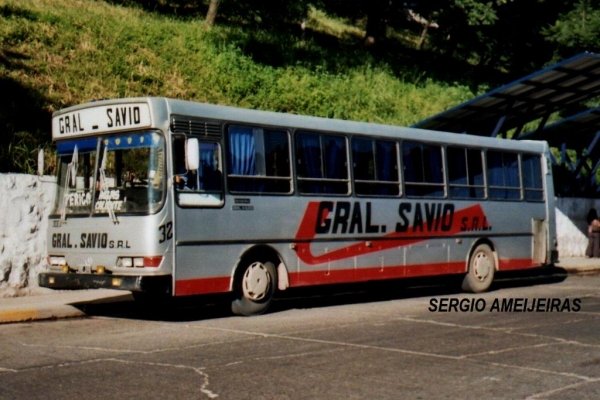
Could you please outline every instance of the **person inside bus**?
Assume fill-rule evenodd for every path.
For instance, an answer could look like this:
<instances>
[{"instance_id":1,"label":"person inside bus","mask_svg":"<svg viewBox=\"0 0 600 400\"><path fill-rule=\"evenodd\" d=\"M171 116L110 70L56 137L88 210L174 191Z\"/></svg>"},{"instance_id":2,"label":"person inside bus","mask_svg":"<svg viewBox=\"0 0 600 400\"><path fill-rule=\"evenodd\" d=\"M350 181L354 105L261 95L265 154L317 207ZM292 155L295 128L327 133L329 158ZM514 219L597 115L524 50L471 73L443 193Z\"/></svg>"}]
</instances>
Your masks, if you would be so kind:
<instances>
[{"instance_id":1,"label":"person inside bus","mask_svg":"<svg viewBox=\"0 0 600 400\"><path fill-rule=\"evenodd\" d=\"M196 176L195 172L187 170L185 159L185 139L181 139L177 138L174 142L174 175L175 188L178 190L195 190Z\"/></svg>"},{"instance_id":2,"label":"person inside bus","mask_svg":"<svg viewBox=\"0 0 600 400\"><path fill-rule=\"evenodd\" d=\"M222 174L220 169L219 156L219 146L215 143L211 143L201 142L199 150L200 165L198 170L188 170L186 166L185 157L185 140L176 139L174 143L175 161L175 187L179 190L184 190L208 192L220 192L222 189Z\"/></svg>"},{"instance_id":3,"label":"person inside bus","mask_svg":"<svg viewBox=\"0 0 600 400\"><path fill-rule=\"evenodd\" d=\"M586 250L586 257L600 257L600 220L597 213L596 209L592 208L588 213L587 217L588 229L588 244Z\"/></svg>"}]
</instances>

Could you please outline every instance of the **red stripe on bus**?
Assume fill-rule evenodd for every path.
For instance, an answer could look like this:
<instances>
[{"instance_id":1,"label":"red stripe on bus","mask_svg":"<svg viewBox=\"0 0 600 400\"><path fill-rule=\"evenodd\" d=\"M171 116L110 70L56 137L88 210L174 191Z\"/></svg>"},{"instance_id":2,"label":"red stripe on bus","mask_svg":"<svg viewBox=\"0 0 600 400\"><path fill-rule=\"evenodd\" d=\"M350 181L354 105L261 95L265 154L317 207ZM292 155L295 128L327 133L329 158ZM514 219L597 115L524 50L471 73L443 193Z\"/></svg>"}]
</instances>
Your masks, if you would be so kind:
<instances>
[{"instance_id":1,"label":"red stripe on bus","mask_svg":"<svg viewBox=\"0 0 600 400\"><path fill-rule=\"evenodd\" d=\"M290 287L296 287L325 284L353 283L377 280L386 280L466 273L467 265L462 261L416 265L377 267L349 269L309 271L289 273L289 281ZM175 283L175 296L210 294L229 292L231 287L231 277L220 277L179 280ZM534 268L542 266L531 259L499 259L499 270L514 270Z\"/></svg>"},{"instance_id":2,"label":"red stripe on bus","mask_svg":"<svg viewBox=\"0 0 600 400\"><path fill-rule=\"evenodd\" d=\"M390 266L382 268L372 268L350 269L323 271L312 271L293 273L289 273L289 278L290 286L303 286L323 284L348 283L352 283L373 280L384 280L417 277L463 273L467 270L464 262L447 262L445 263L440 263L420 265L394 266Z\"/></svg>"},{"instance_id":3,"label":"red stripe on bus","mask_svg":"<svg viewBox=\"0 0 600 400\"><path fill-rule=\"evenodd\" d=\"M224 293L230 291L230 277L214 277L212 278L205 278L182 280L177 280L175 283L175 296L208 294L215 293Z\"/></svg>"},{"instance_id":4,"label":"red stripe on bus","mask_svg":"<svg viewBox=\"0 0 600 400\"><path fill-rule=\"evenodd\" d=\"M502 271L513 270L528 269L532 268L541 267L542 264L531 259L499 259L499 265L498 269Z\"/></svg>"}]
</instances>

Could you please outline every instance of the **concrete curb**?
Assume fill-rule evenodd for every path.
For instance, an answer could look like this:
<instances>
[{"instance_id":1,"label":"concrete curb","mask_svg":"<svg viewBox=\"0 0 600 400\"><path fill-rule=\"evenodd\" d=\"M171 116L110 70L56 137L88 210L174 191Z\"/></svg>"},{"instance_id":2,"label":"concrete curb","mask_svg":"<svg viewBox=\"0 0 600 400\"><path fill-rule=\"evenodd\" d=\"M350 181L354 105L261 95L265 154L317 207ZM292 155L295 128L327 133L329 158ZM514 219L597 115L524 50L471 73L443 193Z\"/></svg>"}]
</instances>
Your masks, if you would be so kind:
<instances>
[{"instance_id":1,"label":"concrete curb","mask_svg":"<svg viewBox=\"0 0 600 400\"><path fill-rule=\"evenodd\" d=\"M555 267L561 268L565 270L570 274L593 274L600 273L600 258L574 257L570 257L559 260Z\"/></svg>"},{"instance_id":2,"label":"concrete curb","mask_svg":"<svg viewBox=\"0 0 600 400\"><path fill-rule=\"evenodd\" d=\"M7 323L37 321L53 319L59 319L81 317L85 316L85 313L75 307L68 305L57 305L53 306L49 306L17 307L13 309L8 309L0 310L0 324Z\"/></svg>"},{"instance_id":3,"label":"concrete curb","mask_svg":"<svg viewBox=\"0 0 600 400\"><path fill-rule=\"evenodd\" d=\"M86 314L74 305L81 304L102 303L106 302L125 301L132 300L131 293L126 291L105 289L90 289L88 290L59 291L20 297L0 298L0 324L7 323L35 321L55 319L84 317Z\"/></svg>"}]
</instances>

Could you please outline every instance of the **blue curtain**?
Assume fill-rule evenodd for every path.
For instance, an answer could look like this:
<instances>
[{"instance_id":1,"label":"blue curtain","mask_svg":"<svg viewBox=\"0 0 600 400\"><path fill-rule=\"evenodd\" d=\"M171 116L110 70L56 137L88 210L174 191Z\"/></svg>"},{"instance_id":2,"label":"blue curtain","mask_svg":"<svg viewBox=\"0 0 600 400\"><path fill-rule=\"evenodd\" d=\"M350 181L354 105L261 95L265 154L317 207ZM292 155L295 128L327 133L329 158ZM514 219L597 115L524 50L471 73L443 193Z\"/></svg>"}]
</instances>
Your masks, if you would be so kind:
<instances>
[{"instance_id":1,"label":"blue curtain","mask_svg":"<svg viewBox=\"0 0 600 400\"><path fill-rule=\"evenodd\" d=\"M507 186L512 187L519 187L520 185L519 177L518 160L518 156L515 154L505 154L505 169L507 176Z\"/></svg>"},{"instance_id":2,"label":"blue curtain","mask_svg":"<svg viewBox=\"0 0 600 400\"><path fill-rule=\"evenodd\" d=\"M472 149L467 151L467 162L469 170L469 184L474 185L483 185L484 182L483 177L483 168L482 164L481 151Z\"/></svg>"},{"instance_id":3,"label":"blue curtain","mask_svg":"<svg viewBox=\"0 0 600 400\"><path fill-rule=\"evenodd\" d=\"M347 177L346 151L344 139L340 137L330 137L324 136L323 140L325 144L325 152L326 178L335 179L346 179Z\"/></svg>"},{"instance_id":4,"label":"blue curtain","mask_svg":"<svg viewBox=\"0 0 600 400\"><path fill-rule=\"evenodd\" d=\"M419 144L406 141L402 145L402 150L404 170L404 178L406 182L418 183L425 181L423 173L423 159L422 150Z\"/></svg>"},{"instance_id":5,"label":"blue curtain","mask_svg":"<svg viewBox=\"0 0 600 400\"><path fill-rule=\"evenodd\" d=\"M371 140L360 138L354 138L352 141L352 149L354 178L358 180L371 180L375 179L374 173L369 166L373 161L373 148Z\"/></svg>"},{"instance_id":6,"label":"blue curtain","mask_svg":"<svg viewBox=\"0 0 600 400\"><path fill-rule=\"evenodd\" d=\"M232 126L229 129L229 173L236 175L256 175L256 159L255 140L252 129L248 127Z\"/></svg>"},{"instance_id":7,"label":"blue curtain","mask_svg":"<svg viewBox=\"0 0 600 400\"><path fill-rule=\"evenodd\" d=\"M525 188L531 188L542 189L542 177L541 164L540 157L535 155L523 155L522 159L523 167L523 176L524 184Z\"/></svg>"},{"instance_id":8,"label":"blue curtain","mask_svg":"<svg viewBox=\"0 0 600 400\"><path fill-rule=\"evenodd\" d=\"M215 154L218 150L218 145L215 143L208 143L200 142L200 167L198 170L198 188L202 190L215 190L220 189L220 180L218 160L215 156Z\"/></svg>"},{"instance_id":9,"label":"blue curtain","mask_svg":"<svg viewBox=\"0 0 600 400\"><path fill-rule=\"evenodd\" d=\"M442 160L441 151L441 147L437 146L433 146L423 145L423 166L425 173L425 181L431 183L440 183L440 184L444 182Z\"/></svg>"},{"instance_id":10,"label":"blue curtain","mask_svg":"<svg viewBox=\"0 0 600 400\"><path fill-rule=\"evenodd\" d=\"M298 168L300 177L309 178L322 178L321 163L321 156L319 136L312 134L298 134L296 138L298 153L298 160L299 164Z\"/></svg>"},{"instance_id":11,"label":"blue curtain","mask_svg":"<svg viewBox=\"0 0 600 400\"><path fill-rule=\"evenodd\" d=\"M489 151L487 154L488 170L488 184L491 186L505 186L504 167L501 153Z\"/></svg>"},{"instance_id":12,"label":"blue curtain","mask_svg":"<svg viewBox=\"0 0 600 400\"><path fill-rule=\"evenodd\" d=\"M518 164L518 157L516 154L491 151L487 152L488 168L488 184L497 188L490 188L490 197L500 199L517 199L520 195L520 186Z\"/></svg>"},{"instance_id":13,"label":"blue curtain","mask_svg":"<svg viewBox=\"0 0 600 400\"><path fill-rule=\"evenodd\" d=\"M395 144L386 142L376 142L377 168L377 180L388 181L397 181L397 170L396 166L397 160L395 148Z\"/></svg>"}]
</instances>

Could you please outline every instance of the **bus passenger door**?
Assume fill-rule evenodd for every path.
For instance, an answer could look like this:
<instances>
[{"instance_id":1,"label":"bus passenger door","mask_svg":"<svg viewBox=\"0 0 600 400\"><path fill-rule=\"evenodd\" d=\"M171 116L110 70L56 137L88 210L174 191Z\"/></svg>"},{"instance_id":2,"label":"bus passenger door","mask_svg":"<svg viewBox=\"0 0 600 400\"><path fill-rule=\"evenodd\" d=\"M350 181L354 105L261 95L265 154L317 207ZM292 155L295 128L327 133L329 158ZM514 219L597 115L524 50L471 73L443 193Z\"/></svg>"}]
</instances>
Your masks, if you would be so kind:
<instances>
[{"instance_id":1,"label":"bus passenger door","mask_svg":"<svg viewBox=\"0 0 600 400\"><path fill-rule=\"evenodd\" d=\"M225 280L217 280L215 276L224 275L215 267L219 265L214 251L207 250L210 243L214 241L214 228L218 225L219 213L224 204L221 146L217 140L203 140L177 135L173 139L174 172L173 183L175 202L175 236L176 240L174 274L175 286L174 294L179 295L209 293L228 289L229 282ZM192 151L197 153L192 157L187 153Z\"/></svg>"}]
</instances>

